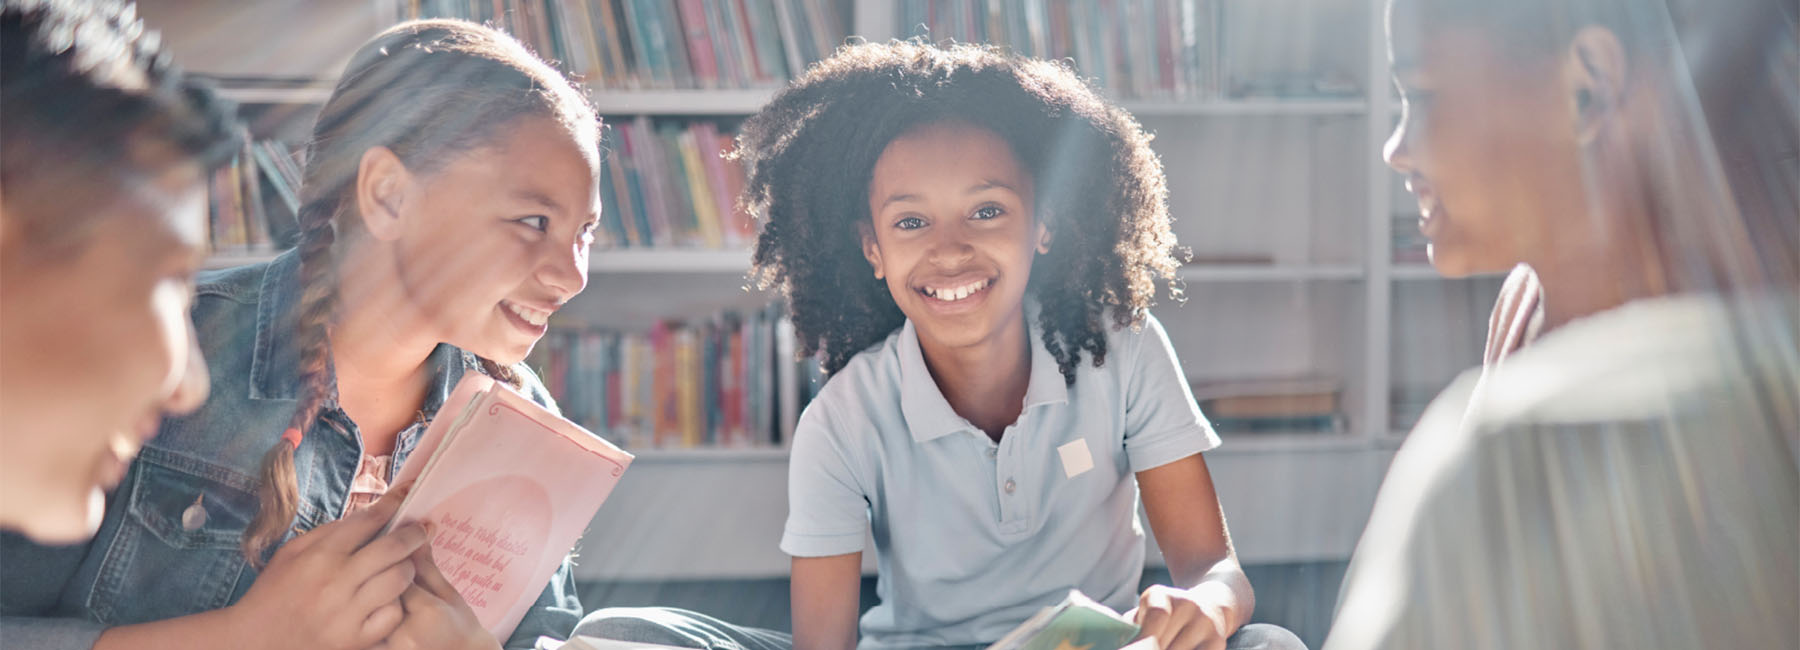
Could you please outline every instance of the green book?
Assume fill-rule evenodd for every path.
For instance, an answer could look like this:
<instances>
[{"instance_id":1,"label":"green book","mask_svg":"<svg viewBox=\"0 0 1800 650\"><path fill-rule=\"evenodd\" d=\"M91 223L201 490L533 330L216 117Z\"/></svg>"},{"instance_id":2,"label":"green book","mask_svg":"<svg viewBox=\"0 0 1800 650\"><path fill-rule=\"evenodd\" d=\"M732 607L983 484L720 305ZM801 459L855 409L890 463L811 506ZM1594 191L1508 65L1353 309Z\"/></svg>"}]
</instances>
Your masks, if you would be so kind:
<instances>
[{"instance_id":1,"label":"green book","mask_svg":"<svg viewBox=\"0 0 1800 650\"><path fill-rule=\"evenodd\" d=\"M1108 607L1094 601L1078 591L1072 590L1066 598L1057 605L1043 609L988 648L988 650L1116 650L1128 644L1139 632L1139 627Z\"/></svg>"}]
</instances>

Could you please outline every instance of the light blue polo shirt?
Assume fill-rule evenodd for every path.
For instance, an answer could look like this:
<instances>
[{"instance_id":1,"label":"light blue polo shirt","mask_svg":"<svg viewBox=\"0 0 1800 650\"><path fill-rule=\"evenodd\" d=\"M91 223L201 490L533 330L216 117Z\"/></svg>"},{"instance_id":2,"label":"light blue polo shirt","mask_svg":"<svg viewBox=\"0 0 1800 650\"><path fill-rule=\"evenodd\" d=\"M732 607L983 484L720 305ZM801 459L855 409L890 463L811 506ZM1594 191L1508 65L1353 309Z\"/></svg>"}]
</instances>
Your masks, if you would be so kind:
<instances>
[{"instance_id":1,"label":"light blue polo shirt","mask_svg":"<svg viewBox=\"0 0 1800 650\"><path fill-rule=\"evenodd\" d=\"M1035 324L1030 327L1031 369L1022 414L997 443L952 410L926 368L912 322L856 357L826 383L798 421L790 464L789 515L780 549L796 557L820 557L864 551L865 531L872 531L879 572L879 604L861 618L862 650L991 643L1043 607L1055 604L1073 587L1122 612L1134 605L1145 556L1135 474L1218 446L1219 439L1198 409L1162 325L1152 316L1142 329L1109 332L1106 364L1096 369L1084 353L1073 387L1066 385Z\"/></svg>"}]
</instances>

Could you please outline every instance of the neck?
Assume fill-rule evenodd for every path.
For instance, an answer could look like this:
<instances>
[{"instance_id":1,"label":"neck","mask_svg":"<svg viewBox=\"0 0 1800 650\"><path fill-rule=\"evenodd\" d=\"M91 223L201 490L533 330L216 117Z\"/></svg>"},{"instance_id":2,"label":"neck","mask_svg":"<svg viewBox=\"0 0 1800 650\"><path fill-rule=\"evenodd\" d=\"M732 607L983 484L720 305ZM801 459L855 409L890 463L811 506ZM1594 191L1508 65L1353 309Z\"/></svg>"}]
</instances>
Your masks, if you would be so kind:
<instances>
[{"instance_id":1,"label":"neck","mask_svg":"<svg viewBox=\"0 0 1800 650\"><path fill-rule=\"evenodd\" d=\"M939 388L954 411L998 442L1006 427L1016 421L1021 411L1031 372L1030 340L1021 309L1016 311L992 338L969 346L953 347L941 345L924 336L919 341L925 362Z\"/></svg>"},{"instance_id":2,"label":"neck","mask_svg":"<svg viewBox=\"0 0 1800 650\"><path fill-rule=\"evenodd\" d=\"M1620 201L1627 209L1607 210L1595 220L1597 226L1586 231L1587 237L1562 240L1564 245L1551 247L1541 259L1530 262L1543 288L1544 319L1542 332L1546 333L1575 320L1620 306L1630 301L1668 294L1673 291L1659 248L1649 229L1650 220L1647 207Z\"/></svg>"},{"instance_id":3,"label":"neck","mask_svg":"<svg viewBox=\"0 0 1800 650\"><path fill-rule=\"evenodd\" d=\"M423 402L431 374L426 362L438 343L401 292L401 285L391 272L392 266L377 252L352 246L340 252L339 307L331 342L341 405L361 431L367 452L381 454L392 449L394 435L409 425Z\"/></svg>"}]
</instances>

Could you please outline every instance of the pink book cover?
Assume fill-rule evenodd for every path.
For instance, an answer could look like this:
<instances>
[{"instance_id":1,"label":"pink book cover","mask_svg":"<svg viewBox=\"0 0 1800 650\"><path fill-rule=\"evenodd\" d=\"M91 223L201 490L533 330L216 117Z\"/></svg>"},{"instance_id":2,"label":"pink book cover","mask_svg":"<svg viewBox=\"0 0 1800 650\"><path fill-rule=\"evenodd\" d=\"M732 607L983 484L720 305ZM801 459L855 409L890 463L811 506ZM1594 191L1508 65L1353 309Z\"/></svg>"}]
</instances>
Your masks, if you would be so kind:
<instances>
[{"instance_id":1,"label":"pink book cover","mask_svg":"<svg viewBox=\"0 0 1800 650\"><path fill-rule=\"evenodd\" d=\"M440 569L477 614L482 626L503 642L512 633L631 463L632 456L490 378L470 372L457 386L392 484L417 480L389 527L420 520L430 522L434 557Z\"/></svg>"}]
</instances>

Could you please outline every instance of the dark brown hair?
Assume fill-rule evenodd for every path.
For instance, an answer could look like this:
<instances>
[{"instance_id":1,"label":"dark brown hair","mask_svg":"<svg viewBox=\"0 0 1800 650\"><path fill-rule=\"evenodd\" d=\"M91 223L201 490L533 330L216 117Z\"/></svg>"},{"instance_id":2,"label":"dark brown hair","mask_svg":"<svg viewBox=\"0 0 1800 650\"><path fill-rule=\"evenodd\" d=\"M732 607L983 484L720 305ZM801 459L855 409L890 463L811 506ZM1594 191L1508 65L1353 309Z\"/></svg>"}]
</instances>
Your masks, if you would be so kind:
<instances>
[{"instance_id":1,"label":"dark brown hair","mask_svg":"<svg viewBox=\"0 0 1800 650\"><path fill-rule=\"evenodd\" d=\"M867 196L875 162L890 141L920 126L953 119L997 133L1035 180L1037 214L1055 235L1055 244L1033 264L1027 290L1039 303L1043 342L1071 384L1084 349L1097 367L1105 361L1107 328L1140 325L1154 298L1157 278L1172 279L1178 264L1166 206L1166 186L1160 162L1149 146L1150 137L1128 113L1106 102L1065 63L1019 57L977 44L937 46L914 40L848 46L812 67L742 127L736 155L747 164L749 178L742 201L763 223L754 254L755 281L764 288L779 286L787 297L801 355L823 352L826 372L836 372L862 350L888 336L905 318L861 251L861 230L870 220Z\"/></svg>"},{"instance_id":2,"label":"dark brown hair","mask_svg":"<svg viewBox=\"0 0 1800 650\"><path fill-rule=\"evenodd\" d=\"M338 281L332 247L338 236L356 228L354 193L361 157L372 147L387 147L414 173L430 173L461 153L492 142L519 118L531 116L553 119L568 129L593 160L597 160L599 122L581 91L509 35L465 21L429 20L403 23L373 38L356 52L319 116L308 151L301 195L298 243L302 292L295 317L303 393L289 426L304 432L312 426L325 402L336 395L335 377L330 365L330 328L336 316ZM242 538L245 557L259 565L269 548L291 531L298 498L292 455L295 447L284 437L263 458L260 489L261 509ZM513 369L482 358L483 372L517 385Z\"/></svg>"},{"instance_id":3,"label":"dark brown hair","mask_svg":"<svg viewBox=\"0 0 1800 650\"><path fill-rule=\"evenodd\" d=\"M209 169L225 163L240 144L242 131L234 117L235 106L217 97L206 85L182 73L127 6L97 2L24 0L7 2L0 9L0 146L0 187L6 188L7 220L19 219L22 234L31 244L17 249L47 259L67 258L68 247L79 244L105 213L69 203L97 192L108 195L154 176L160 169L190 162ZM17 209L22 205L50 205L57 209ZM162 145L151 150L140 146L151 143Z\"/></svg>"}]
</instances>

